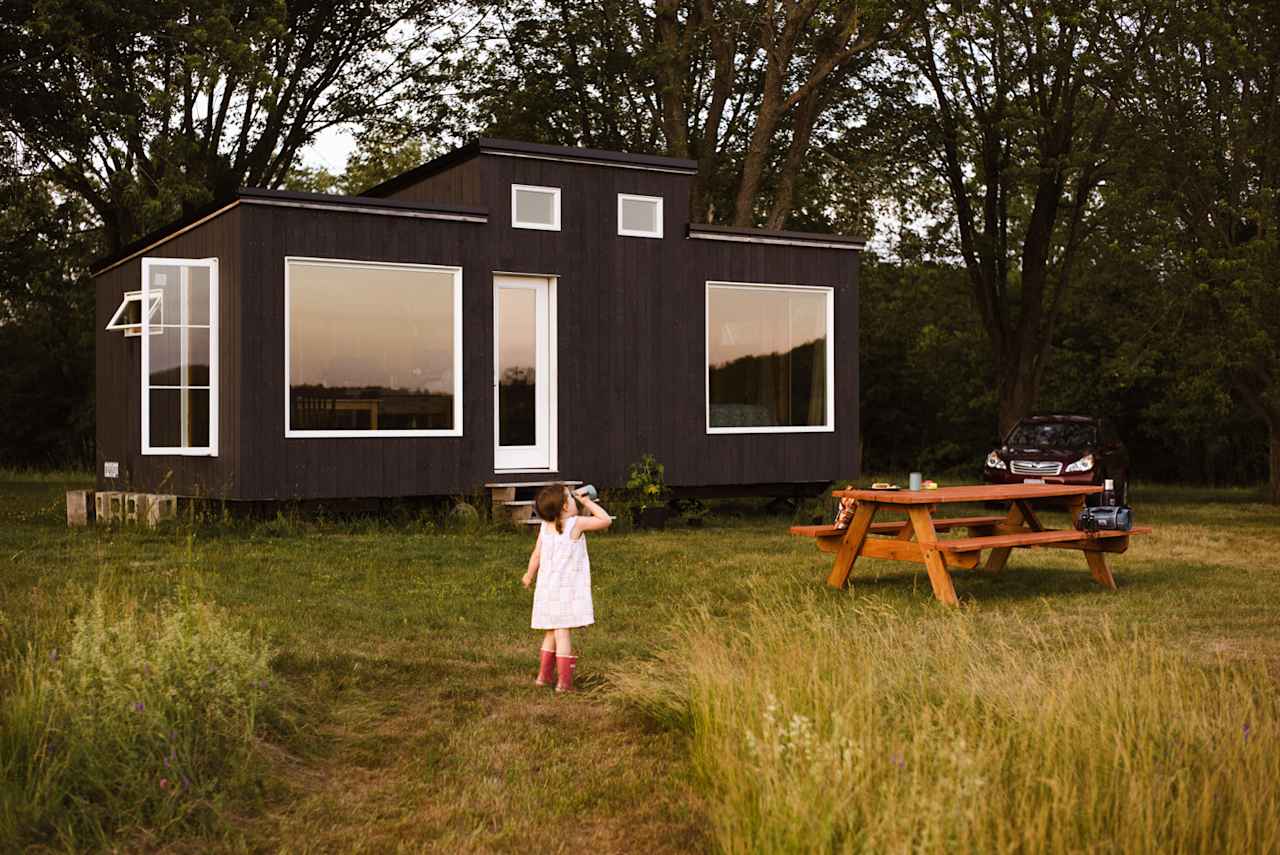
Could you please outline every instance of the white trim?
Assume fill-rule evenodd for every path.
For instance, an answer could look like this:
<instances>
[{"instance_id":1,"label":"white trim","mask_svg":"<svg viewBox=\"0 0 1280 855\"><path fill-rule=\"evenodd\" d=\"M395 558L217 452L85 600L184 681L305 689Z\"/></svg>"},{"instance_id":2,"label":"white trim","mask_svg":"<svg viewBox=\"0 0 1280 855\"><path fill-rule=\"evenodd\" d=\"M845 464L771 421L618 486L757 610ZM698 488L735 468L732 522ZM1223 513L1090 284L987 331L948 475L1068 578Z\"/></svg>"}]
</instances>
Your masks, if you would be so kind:
<instances>
[{"instance_id":1,"label":"white trim","mask_svg":"<svg viewBox=\"0 0 1280 855\"><path fill-rule=\"evenodd\" d=\"M555 231L561 231L561 189L557 187L519 184L512 183L511 188L511 220L513 228ZM553 201L553 220L551 224L516 220L516 197L519 191L525 191L545 194L551 193Z\"/></svg>"},{"instance_id":2,"label":"white trim","mask_svg":"<svg viewBox=\"0 0 1280 855\"><path fill-rule=\"evenodd\" d=\"M125 337L141 337L143 324L129 324L121 322L121 317L126 310L129 304L135 302L139 304L139 313L141 317L142 290L124 292L123 299L107 324L104 329L108 331L123 331ZM154 316L161 309L163 293L152 295L152 305L149 315ZM166 326L161 322L160 327Z\"/></svg>"},{"instance_id":3,"label":"white trim","mask_svg":"<svg viewBox=\"0 0 1280 855\"><path fill-rule=\"evenodd\" d=\"M551 275L531 275L494 272L493 285L493 442L495 474L519 472L556 472L558 463L558 384L557 303L558 277ZM498 465L502 453L499 443L500 416L498 391L500 354L498 292L500 288L532 290L542 298L536 300L535 325L540 331L535 344L538 363L535 367L535 381L539 387L546 382L545 398L535 390L538 408L545 408L541 418L536 418L535 430L544 429L545 436L533 446L511 448L525 451L508 451L508 460L517 460L511 465ZM517 461L522 456L532 459L541 457L546 460L546 465L527 464Z\"/></svg>"},{"instance_id":4,"label":"white trim","mask_svg":"<svg viewBox=\"0 0 1280 855\"><path fill-rule=\"evenodd\" d=\"M361 438L458 437L463 436L462 415L463 381L462 356L462 268L457 266L293 256L285 256L284 323L284 414L285 439ZM293 262L317 266L350 267L359 268L378 267L395 269L447 271L453 273L454 332L453 355L454 394L453 407L453 428L446 430L297 430L291 429L290 312L292 288L290 266Z\"/></svg>"},{"instance_id":5,"label":"white trim","mask_svg":"<svg viewBox=\"0 0 1280 855\"><path fill-rule=\"evenodd\" d=\"M562 156L517 152L481 147L480 152L488 155L597 166L686 175L697 175L697 169L677 167L665 167L653 165L579 157Z\"/></svg>"},{"instance_id":6,"label":"white trim","mask_svg":"<svg viewBox=\"0 0 1280 855\"><path fill-rule=\"evenodd\" d=\"M702 232L691 229L688 234L689 239L697 239L762 244L794 246L831 249L850 251L865 251L865 242L852 243L790 238L764 235L740 235L712 232Z\"/></svg>"},{"instance_id":7,"label":"white trim","mask_svg":"<svg viewBox=\"0 0 1280 855\"><path fill-rule=\"evenodd\" d=\"M720 434L778 434L801 433L826 433L835 431L835 374L834 288L829 286L788 285L768 283L751 283L710 280L704 286L704 387L705 427L707 435ZM826 294L827 334L826 359L826 416L824 425L804 426L714 427L710 426L710 402L709 385L710 365L709 346L710 324L710 291L715 288L767 289Z\"/></svg>"},{"instance_id":8,"label":"white trim","mask_svg":"<svg viewBox=\"0 0 1280 855\"><path fill-rule=\"evenodd\" d=\"M161 322L157 327L161 329L175 328L179 330L181 352L180 367L186 367L188 330L195 328L209 330L209 385L151 386L150 381L150 347L152 334L151 312L143 314L141 368L141 454L149 456L218 456L219 394L219 266L217 258L193 259L181 258L144 257L141 261L142 297L144 304L151 301L150 270L156 266L180 266L180 294L185 298L190 268L203 267L209 269L209 324L190 324L186 322L187 300L179 299L177 324ZM200 447L174 447L152 446L150 439L150 393L151 389L174 390L209 390L209 408L208 445ZM186 438L187 401L183 399L180 432Z\"/></svg>"},{"instance_id":9,"label":"white trim","mask_svg":"<svg viewBox=\"0 0 1280 855\"><path fill-rule=\"evenodd\" d=\"M663 197L619 193L617 207L617 235L646 238L663 238L664 212ZM656 203L656 212L655 216L656 230L652 231L626 229L623 225L623 206L626 201Z\"/></svg>"}]
</instances>

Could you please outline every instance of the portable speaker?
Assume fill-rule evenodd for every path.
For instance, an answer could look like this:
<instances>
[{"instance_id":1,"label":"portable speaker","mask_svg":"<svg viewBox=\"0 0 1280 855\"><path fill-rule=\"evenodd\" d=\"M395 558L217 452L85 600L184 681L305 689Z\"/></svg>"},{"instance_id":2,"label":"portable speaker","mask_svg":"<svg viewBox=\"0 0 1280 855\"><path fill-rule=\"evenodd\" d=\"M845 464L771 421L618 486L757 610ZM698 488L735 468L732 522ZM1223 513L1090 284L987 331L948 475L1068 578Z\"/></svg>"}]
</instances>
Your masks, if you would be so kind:
<instances>
[{"instance_id":1,"label":"portable speaker","mask_svg":"<svg viewBox=\"0 0 1280 855\"><path fill-rule=\"evenodd\" d=\"M1104 531L1130 531L1133 526L1133 518L1132 509L1128 506L1100 506L1084 508L1079 514L1076 521L1076 526L1078 530L1089 532Z\"/></svg>"}]
</instances>

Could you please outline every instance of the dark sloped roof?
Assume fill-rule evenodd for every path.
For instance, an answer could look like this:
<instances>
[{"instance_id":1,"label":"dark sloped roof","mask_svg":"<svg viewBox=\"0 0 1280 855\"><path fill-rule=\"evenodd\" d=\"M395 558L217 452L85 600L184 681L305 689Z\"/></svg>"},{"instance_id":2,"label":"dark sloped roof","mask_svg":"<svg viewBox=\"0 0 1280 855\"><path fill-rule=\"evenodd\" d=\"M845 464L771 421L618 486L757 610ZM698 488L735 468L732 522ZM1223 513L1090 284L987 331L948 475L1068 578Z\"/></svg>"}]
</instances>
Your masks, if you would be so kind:
<instances>
[{"instance_id":1,"label":"dark sloped roof","mask_svg":"<svg viewBox=\"0 0 1280 855\"><path fill-rule=\"evenodd\" d=\"M478 138L446 154L364 191L361 195L377 197L386 196L462 163L481 153L501 154L511 156L588 163L693 174L697 172L697 162L693 160L647 154L637 154L576 147L557 146L494 138Z\"/></svg>"},{"instance_id":2,"label":"dark sloped roof","mask_svg":"<svg viewBox=\"0 0 1280 855\"><path fill-rule=\"evenodd\" d=\"M114 253L91 262L89 269L92 276L96 275L193 226L198 223L242 202L296 207L401 212L409 216L416 214L437 218L479 222L487 221L488 211L483 208L431 202L411 202L354 196L252 188L242 188L234 194L224 197L134 241Z\"/></svg>"}]
</instances>

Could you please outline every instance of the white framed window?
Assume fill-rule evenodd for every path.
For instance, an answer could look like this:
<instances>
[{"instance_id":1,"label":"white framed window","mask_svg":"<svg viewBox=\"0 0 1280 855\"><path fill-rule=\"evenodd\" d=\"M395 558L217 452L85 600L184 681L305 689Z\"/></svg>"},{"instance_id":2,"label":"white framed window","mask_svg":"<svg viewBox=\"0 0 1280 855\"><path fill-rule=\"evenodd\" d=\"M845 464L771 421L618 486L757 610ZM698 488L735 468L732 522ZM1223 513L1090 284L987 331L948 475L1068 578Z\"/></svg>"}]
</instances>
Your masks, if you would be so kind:
<instances>
[{"instance_id":1,"label":"white framed window","mask_svg":"<svg viewBox=\"0 0 1280 855\"><path fill-rule=\"evenodd\" d=\"M462 436L462 274L461 267L289 257L285 258L285 435L289 438Z\"/></svg>"},{"instance_id":2,"label":"white framed window","mask_svg":"<svg viewBox=\"0 0 1280 855\"><path fill-rule=\"evenodd\" d=\"M561 188L516 184L512 184L511 202L512 212L512 227L518 228L559 231L561 227Z\"/></svg>"},{"instance_id":3,"label":"white framed window","mask_svg":"<svg viewBox=\"0 0 1280 855\"><path fill-rule=\"evenodd\" d=\"M619 193L618 198L618 235L623 236L658 238L663 238L663 198Z\"/></svg>"},{"instance_id":4,"label":"white framed window","mask_svg":"<svg viewBox=\"0 0 1280 855\"><path fill-rule=\"evenodd\" d=\"M125 292L122 300L105 328L106 330L123 331L125 337L139 337L142 333L142 314L143 292L140 290ZM158 324L162 305L163 292L155 292L150 295L151 307L149 317L152 324ZM152 334L158 334L164 331L158 327L152 330Z\"/></svg>"},{"instance_id":5,"label":"white framed window","mask_svg":"<svg viewBox=\"0 0 1280 855\"><path fill-rule=\"evenodd\" d=\"M137 301L142 339L141 372L141 418L142 454L148 455L218 456L218 259L142 258L142 290ZM149 306L151 311L141 312L141 306Z\"/></svg>"},{"instance_id":6,"label":"white framed window","mask_svg":"<svg viewBox=\"0 0 1280 855\"><path fill-rule=\"evenodd\" d=\"M834 431L834 289L827 287L725 282L706 283L706 420L708 434L827 432Z\"/></svg>"}]
</instances>

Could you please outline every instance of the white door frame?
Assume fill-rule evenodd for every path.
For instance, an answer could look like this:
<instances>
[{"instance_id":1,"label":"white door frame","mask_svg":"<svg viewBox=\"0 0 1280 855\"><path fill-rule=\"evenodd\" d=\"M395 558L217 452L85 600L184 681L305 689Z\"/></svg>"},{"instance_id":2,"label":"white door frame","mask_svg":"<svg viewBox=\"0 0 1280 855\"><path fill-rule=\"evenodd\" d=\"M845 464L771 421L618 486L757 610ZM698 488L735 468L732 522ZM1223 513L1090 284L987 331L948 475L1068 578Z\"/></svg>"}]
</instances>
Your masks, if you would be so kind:
<instances>
[{"instance_id":1,"label":"white door frame","mask_svg":"<svg viewBox=\"0 0 1280 855\"><path fill-rule=\"evenodd\" d=\"M549 275L530 275L495 272L493 296L493 416L494 472L556 472L558 436L556 297L557 276ZM500 303L498 291L503 288L527 289L537 292L535 325L539 328L536 342L535 397L537 442L533 446L505 447L499 446L500 408L499 393Z\"/></svg>"}]
</instances>

